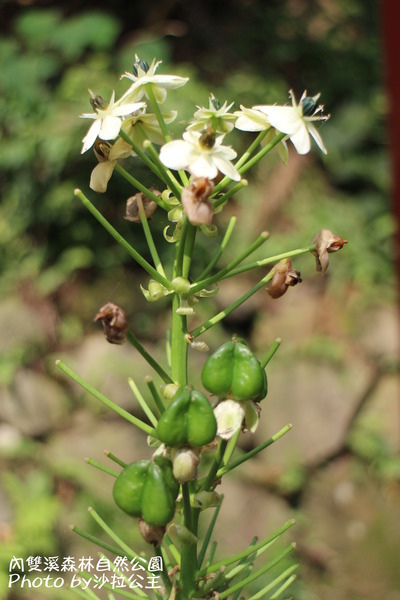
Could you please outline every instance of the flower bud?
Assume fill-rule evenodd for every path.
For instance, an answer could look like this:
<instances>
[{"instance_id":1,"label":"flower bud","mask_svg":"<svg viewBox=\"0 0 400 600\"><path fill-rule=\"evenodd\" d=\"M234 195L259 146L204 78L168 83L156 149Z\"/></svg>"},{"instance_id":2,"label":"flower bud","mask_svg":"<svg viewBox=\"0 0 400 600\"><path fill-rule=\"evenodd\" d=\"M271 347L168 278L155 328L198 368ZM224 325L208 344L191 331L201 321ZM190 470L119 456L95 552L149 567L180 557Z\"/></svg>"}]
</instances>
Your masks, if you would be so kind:
<instances>
[{"instance_id":1,"label":"flower bud","mask_svg":"<svg viewBox=\"0 0 400 600\"><path fill-rule=\"evenodd\" d=\"M214 414L217 421L217 435L223 439L229 440L242 426L245 415L245 410L242 403L230 399L220 402L214 410Z\"/></svg>"},{"instance_id":2,"label":"flower bud","mask_svg":"<svg viewBox=\"0 0 400 600\"><path fill-rule=\"evenodd\" d=\"M287 290L289 286L294 286L298 283L303 282L300 276L300 272L296 271L292 266L291 260L288 258L280 261L275 265L271 271L273 275L270 285L266 289L270 296L275 299L281 297Z\"/></svg>"},{"instance_id":3,"label":"flower bud","mask_svg":"<svg viewBox=\"0 0 400 600\"><path fill-rule=\"evenodd\" d=\"M114 344L123 344L126 337L126 333L128 329L128 325L125 312L116 304L109 302L101 308L94 318L94 322L101 320L103 325L104 332L106 336L107 341Z\"/></svg>"},{"instance_id":4,"label":"flower bud","mask_svg":"<svg viewBox=\"0 0 400 600\"><path fill-rule=\"evenodd\" d=\"M139 531L143 538L146 542L154 545L155 546L160 546L162 542L163 538L165 534L166 528L165 526L159 526L151 525L142 519L140 518L138 528L139 526Z\"/></svg>"},{"instance_id":5,"label":"flower bud","mask_svg":"<svg viewBox=\"0 0 400 600\"><path fill-rule=\"evenodd\" d=\"M144 296L148 302L155 302L165 296L169 294L169 292L162 284L155 280L151 279L150 278L147 291L141 284L140 287L142 292Z\"/></svg>"},{"instance_id":6,"label":"flower bud","mask_svg":"<svg viewBox=\"0 0 400 600\"><path fill-rule=\"evenodd\" d=\"M168 384L163 384L160 389L163 396L166 400L172 400L180 388L181 387L176 384L172 383Z\"/></svg>"},{"instance_id":7,"label":"flower bud","mask_svg":"<svg viewBox=\"0 0 400 600\"><path fill-rule=\"evenodd\" d=\"M200 461L199 452L191 448L173 448L171 451L171 456L173 468L173 475L180 483L184 483L195 478L197 474L197 469Z\"/></svg>"},{"instance_id":8,"label":"flower bud","mask_svg":"<svg viewBox=\"0 0 400 600\"><path fill-rule=\"evenodd\" d=\"M153 200L152 200L143 193L139 192L133 196L127 198L125 219L132 222L139 223L141 222L140 215L140 203L142 203L143 209L147 220L151 219L154 213L157 208L157 203ZM159 197L161 194L158 190L152 189L150 190Z\"/></svg>"},{"instance_id":9,"label":"flower bud","mask_svg":"<svg viewBox=\"0 0 400 600\"><path fill-rule=\"evenodd\" d=\"M189 293L190 289L190 282L185 278L180 276L175 278L171 281L174 291L181 295L186 295Z\"/></svg>"},{"instance_id":10,"label":"flower bud","mask_svg":"<svg viewBox=\"0 0 400 600\"><path fill-rule=\"evenodd\" d=\"M310 242L316 245L316 250L312 252L316 259L316 270L323 273L326 271L329 265L329 258L328 254L335 252L343 248L344 244L349 243L340 236L334 235L329 229L324 229L317 232Z\"/></svg>"},{"instance_id":11,"label":"flower bud","mask_svg":"<svg viewBox=\"0 0 400 600\"><path fill-rule=\"evenodd\" d=\"M209 198L214 188L214 184L208 179L204 177L201 177L196 179L187 187L183 189L181 197L182 205L191 224L196 225L211 225L214 212L214 206Z\"/></svg>"}]
</instances>

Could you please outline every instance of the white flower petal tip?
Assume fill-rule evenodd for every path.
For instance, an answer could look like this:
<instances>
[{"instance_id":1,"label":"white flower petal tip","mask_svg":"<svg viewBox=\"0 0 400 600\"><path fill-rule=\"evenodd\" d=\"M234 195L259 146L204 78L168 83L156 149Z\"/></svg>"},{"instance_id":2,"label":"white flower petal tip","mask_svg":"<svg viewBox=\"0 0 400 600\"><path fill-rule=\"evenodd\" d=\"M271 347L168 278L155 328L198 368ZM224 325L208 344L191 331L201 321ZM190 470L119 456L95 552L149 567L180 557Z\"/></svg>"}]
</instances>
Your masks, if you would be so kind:
<instances>
[{"instance_id":1,"label":"white flower petal tip","mask_svg":"<svg viewBox=\"0 0 400 600\"><path fill-rule=\"evenodd\" d=\"M219 403L217 407L214 409L214 413L217 423L217 435L223 439L230 439L242 426L245 415L245 410L241 403L230 399L228 399Z\"/></svg>"},{"instance_id":2,"label":"white flower petal tip","mask_svg":"<svg viewBox=\"0 0 400 600\"><path fill-rule=\"evenodd\" d=\"M154 58L150 66L146 61L139 59L136 55L132 73L126 71L120 78L127 78L133 82L129 89L125 93L123 98L140 99L144 96L149 97L148 92L146 89L146 84L151 84L151 89L157 102L161 104L165 101L167 93L166 89L175 89L181 87L186 84L189 78L172 75L156 75L155 73L161 61L156 62Z\"/></svg>"}]
</instances>

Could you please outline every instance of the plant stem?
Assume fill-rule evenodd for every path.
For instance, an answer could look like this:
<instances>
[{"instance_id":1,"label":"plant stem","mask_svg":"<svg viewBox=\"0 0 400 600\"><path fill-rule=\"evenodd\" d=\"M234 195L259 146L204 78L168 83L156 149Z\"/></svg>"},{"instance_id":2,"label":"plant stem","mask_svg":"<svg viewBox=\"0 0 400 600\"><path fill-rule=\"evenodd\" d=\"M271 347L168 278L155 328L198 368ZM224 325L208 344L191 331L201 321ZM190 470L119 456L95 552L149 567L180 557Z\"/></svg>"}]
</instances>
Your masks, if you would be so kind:
<instances>
[{"instance_id":1,"label":"plant stem","mask_svg":"<svg viewBox=\"0 0 400 600\"><path fill-rule=\"evenodd\" d=\"M152 367L165 383L171 383L173 382L171 378L164 370L148 352L147 352L138 339L131 330L127 330L127 338L129 342L133 345L151 367Z\"/></svg>"},{"instance_id":2,"label":"plant stem","mask_svg":"<svg viewBox=\"0 0 400 600\"><path fill-rule=\"evenodd\" d=\"M265 368L275 354L279 347L281 343L281 338L276 338L262 361L260 361L262 368Z\"/></svg>"},{"instance_id":3,"label":"plant stem","mask_svg":"<svg viewBox=\"0 0 400 600\"><path fill-rule=\"evenodd\" d=\"M260 151L238 168L239 173L242 174L249 170L251 168L265 156L269 152L287 136L283 133L279 133L273 140L264 146Z\"/></svg>"},{"instance_id":4,"label":"plant stem","mask_svg":"<svg viewBox=\"0 0 400 600\"><path fill-rule=\"evenodd\" d=\"M155 114L161 130L164 137L166 141L170 141L171 137L163 117L158 103L155 97L151 83L145 84L146 94L148 97L153 110Z\"/></svg>"},{"instance_id":5,"label":"plant stem","mask_svg":"<svg viewBox=\"0 0 400 600\"><path fill-rule=\"evenodd\" d=\"M134 186L138 190L143 193L149 198L154 201L163 208L166 208L160 197L155 194L150 189L143 185L140 181L135 178L118 163L116 163L115 170Z\"/></svg>"},{"instance_id":6,"label":"plant stem","mask_svg":"<svg viewBox=\"0 0 400 600\"><path fill-rule=\"evenodd\" d=\"M181 554L181 571L182 599L189 599L195 587L195 577L197 569L197 544L189 544L182 541ZM183 506L184 524L187 529L196 535L193 525L192 512L190 501L189 483L184 483L182 486Z\"/></svg>"},{"instance_id":7,"label":"plant stem","mask_svg":"<svg viewBox=\"0 0 400 600\"><path fill-rule=\"evenodd\" d=\"M88 464L94 467L103 472L116 478L118 477L119 473L108 467L90 458L85 459L87 463Z\"/></svg>"},{"instance_id":8,"label":"plant stem","mask_svg":"<svg viewBox=\"0 0 400 600\"><path fill-rule=\"evenodd\" d=\"M149 169L153 171L157 177L161 180L163 180L163 175L158 168L154 163L128 135L121 129L119 135L122 139L130 145L138 157L140 157L143 162L147 165Z\"/></svg>"},{"instance_id":9,"label":"plant stem","mask_svg":"<svg viewBox=\"0 0 400 600\"><path fill-rule=\"evenodd\" d=\"M228 199L234 195L241 189L248 186L248 181L245 179L243 179L235 185L230 188L220 197L215 199L214 204L214 208L216 209L220 207L226 203ZM214 195L212 195L211 198L214 198Z\"/></svg>"},{"instance_id":10,"label":"plant stem","mask_svg":"<svg viewBox=\"0 0 400 600\"><path fill-rule=\"evenodd\" d=\"M109 408L146 433L148 435L155 435L155 429L144 423L116 404L87 383L61 361L57 359L56 364L65 374L78 383L82 387Z\"/></svg>"},{"instance_id":11,"label":"plant stem","mask_svg":"<svg viewBox=\"0 0 400 600\"><path fill-rule=\"evenodd\" d=\"M159 156L152 143L150 140L145 140L144 144L144 148L148 151L153 161L156 165L160 172L163 176L163 180L173 193L176 198L180 199L181 193L181 187L182 187L173 174L170 170L166 168L164 164L160 161Z\"/></svg>"},{"instance_id":12,"label":"plant stem","mask_svg":"<svg viewBox=\"0 0 400 600\"><path fill-rule=\"evenodd\" d=\"M155 429L158 423L157 419L147 404L140 391L132 378L128 378L128 383L139 404L149 420L152 424Z\"/></svg>"},{"instance_id":13,"label":"plant stem","mask_svg":"<svg viewBox=\"0 0 400 600\"><path fill-rule=\"evenodd\" d=\"M161 415L165 411L165 407L156 387L151 377L147 376L145 378L146 383L148 387L159 412Z\"/></svg>"},{"instance_id":14,"label":"plant stem","mask_svg":"<svg viewBox=\"0 0 400 600\"><path fill-rule=\"evenodd\" d=\"M235 310L243 303L264 286L272 277L272 276L269 272L265 277L260 280L257 284L242 296L234 302L202 325L198 327L190 333L191 338L193 339L197 337L215 325L219 322L229 314Z\"/></svg>"},{"instance_id":15,"label":"plant stem","mask_svg":"<svg viewBox=\"0 0 400 600\"><path fill-rule=\"evenodd\" d=\"M127 463L121 460L121 459L111 452L107 450L107 451L104 452L105 456L123 468L127 467Z\"/></svg>"},{"instance_id":16,"label":"plant stem","mask_svg":"<svg viewBox=\"0 0 400 600\"><path fill-rule=\"evenodd\" d=\"M247 271L269 265L269 264L277 262L283 259L305 254L312 252L316 248L315 244L312 245L283 253L253 262L238 268L234 269L227 274L222 277L221 279L232 277Z\"/></svg>"},{"instance_id":17,"label":"plant stem","mask_svg":"<svg viewBox=\"0 0 400 600\"><path fill-rule=\"evenodd\" d=\"M251 244L237 257L221 270L212 276L209 277L202 281L196 282L191 288L190 293L194 294L208 286L213 284L217 282L227 276L235 267L252 253L258 249L269 237L269 233L265 231L258 236L256 240Z\"/></svg>"},{"instance_id":18,"label":"plant stem","mask_svg":"<svg viewBox=\"0 0 400 600\"><path fill-rule=\"evenodd\" d=\"M93 508L94 507L89 507L88 510L90 515L111 538L117 543L130 559L135 558L136 556L133 550L108 526Z\"/></svg>"},{"instance_id":19,"label":"plant stem","mask_svg":"<svg viewBox=\"0 0 400 600\"><path fill-rule=\"evenodd\" d=\"M146 238L147 244L151 254L155 268L160 274L162 276L166 279L166 275L156 248L151 232L148 222L147 217L144 210L142 198L137 196L137 202L139 213L140 218L144 233Z\"/></svg>"},{"instance_id":20,"label":"plant stem","mask_svg":"<svg viewBox=\"0 0 400 600\"><path fill-rule=\"evenodd\" d=\"M98 221L130 255L149 275L169 290L173 290L169 281L161 275L125 240L103 216L94 206L87 197L83 194L81 190L75 189L75 194Z\"/></svg>"},{"instance_id":21,"label":"plant stem","mask_svg":"<svg viewBox=\"0 0 400 600\"><path fill-rule=\"evenodd\" d=\"M122 557L126 554L119 548L113 546L104 541L97 537L83 530L76 526L71 526L71 530L78 534L83 538L116 555Z\"/></svg>"},{"instance_id":22,"label":"plant stem","mask_svg":"<svg viewBox=\"0 0 400 600\"><path fill-rule=\"evenodd\" d=\"M203 280L214 267L218 262L226 247L227 246L237 221L237 218L234 216L232 216L229 222L223 238L219 247L216 253L207 266L198 278L199 281Z\"/></svg>"},{"instance_id":23,"label":"plant stem","mask_svg":"<svg viewBox=\"0 0 400 600\"><path fill-rule=\"evenodd\" d=\"M179 315L176 311L180 306L180 299L178 294L174 294L172 305L172 324L171 347L171 375L173 382L180 386L183 386L187 384L187 356L188 344L186 336L187 336L187 320L185 315Z\"/></svg>"},{"instance_id":24,"label":"plant stem","mask_svg":"<svg viewBox=\"0 0 400 600\"><path fill-rule=\"evenodd\" d=\"M250 451L245 453L244 455L219 469L217 473L216 472L217 477L221 477L230 471L236 468L272 444L284 435L291 429L292 425L288 424L270 438L267 441Z\"/></svg>"}]
</instances>

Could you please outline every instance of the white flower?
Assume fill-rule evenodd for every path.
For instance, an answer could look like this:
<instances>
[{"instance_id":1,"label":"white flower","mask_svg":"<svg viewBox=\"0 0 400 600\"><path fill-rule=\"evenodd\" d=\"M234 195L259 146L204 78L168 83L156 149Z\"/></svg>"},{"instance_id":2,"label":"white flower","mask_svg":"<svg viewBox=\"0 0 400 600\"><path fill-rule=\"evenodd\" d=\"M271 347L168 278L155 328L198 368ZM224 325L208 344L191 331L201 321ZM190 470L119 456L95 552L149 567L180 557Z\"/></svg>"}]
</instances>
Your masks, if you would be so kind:
<instances>
[{"instance_id":1,"label":"white flower","mask_svg":"<svg viewBox=\"0 0 400 600\"><path fill-rule=\"evenodd\" d=\"M196 107L199 109L194 113L194 117L187 129L195 131L201 131L210 126L213 132L223 134L229 133L233 129L234 125L235 115L228 112L234 103L228 105L226 100L222 107L212 93L209 99L209 108Z\"/></svg>"},{"instance_id":2,"label":"white flower","mask_svg":"<svg viewBox=\"0 0 400 600\"><path fill-rule=\"evenodd\" d=\"M196 177L203 177L212 180L217 176L219 171L234 181L240 181L241 176L231 162L238 154L230 147L222 145L223 135L216 137L208 132L203 133L194 131L186 131L183 135L183 140L177 140L169 142L162 147L160 153L160 159L163 164L169 168L177 170L183 169L187 169Z\"/></svg>"},{"instance_id":3,"label":"white flower","mask_svg":"<svg viewBox=\"0 0 400 600\"><path fill-rule=\"evenodd\" d=\"M120 77L129 79L134 82L124 95L123 98L127 98L130 100L139 100L144 96L148 97L146 89L146 84L151 84L153 92L157 102L161 104L165 101L167 93L166 89L173 89L178 88L186 84L189 79L172 75L156 75L155 72L158 66L163 61L157 61L153 60L150 66L144 60L140 60L136 55L133 73L126 72Z\"/></svg>"},{"instance_id":4,"label":"white flower","mask_svg":"<svg viewBox=\"0 0 400 600\"><path fill-rule=\"evenodd\" d=\"M96 112L92 113L85 113L79 116L83 118L95 119L86 136L82 139L83 145L81 153L86 152L94 143L97 137L103 140L113 140L118 136L122 122L121 118L131 114L146 105L143 102L137 103L119 101L115 102L115 92L113 92L108 106L99 96L95 96L91 90L89 90L91 97L91 103Z\"/></svg>"},{"instance_id":5,"label":"white flower","mask_svg":"<svg viewBox=\"0 0 400 600\"><path fill-rule=\"evenodd\" d=\"M329 115L317 114L322 112L323 108L321 105L317 107L316 103L320 95L320 93L313 97L308 97L305 91L297 105L293 91L289 92L292 102L292 106L280 106L262 105L254 106L253 109L258 110L266 115L271 126L283 133L287 134L299 154L305 154L309 152L311 147L310 135L312 136L322 152L326 154L327 151L321 138L312 121L324 121L328 119Z\"/></svg>"}]
</instances>

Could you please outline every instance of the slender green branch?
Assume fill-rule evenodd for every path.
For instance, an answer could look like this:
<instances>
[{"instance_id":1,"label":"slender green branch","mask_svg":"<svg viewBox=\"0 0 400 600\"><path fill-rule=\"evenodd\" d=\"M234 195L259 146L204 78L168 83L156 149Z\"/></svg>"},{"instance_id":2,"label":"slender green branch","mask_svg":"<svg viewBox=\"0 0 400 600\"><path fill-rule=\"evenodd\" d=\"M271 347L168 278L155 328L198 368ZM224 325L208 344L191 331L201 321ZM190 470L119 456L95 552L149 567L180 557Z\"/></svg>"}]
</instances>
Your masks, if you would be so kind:
<instances>
[{"instance_id":1,"label":"slender green branch","mask_svg":"<svg viewBox=\"0 0 400 600\"><path fill-rule=\"evenodd\" d=\"M291 429L292 425L288 424L266 441L262 444L258 446L250 451L245 453L244 455L219 469L217 473L217 477L221 477L230 471L236 468L272 444L279 439L284 435Z\"/></svg>"},{"instance_id":2,"label":"slender green branch","mask_svg":"<svg viewBox=\"0 0 400 600\"><path fill-rule=\"evenodd\" d=\"M203 543L198 557L198 568L200 569L202 566L211 538L222 504L223 496L222 496L220 504L216 507L208 528L204 537Z\"/></svg>"},{"instance_id":3,"label":"slender green branch","mask_svg":"<svg viewBox=\"0 0 400 600\"><path fill-rule=\"evenodd\" d=\"M149 99L150 103L155 114L161 130L164 137L166 141L171 141L171 136L168 129L163 117L158 103L155 97L151 82L146 84L145 83L146 94Z\"/></svg>"},{"instance_id":4,"label":"slender green branch","mask_svg":"<svg viewBox=\"0 0 400 600\"><path fill-rule=\"evenodd\" d=\"M152 379L148 375L144 378L159 412L161 415L165 411L165 407L162 399Z\"/></svg>"},{"instance_id":5,"label":"slender green branch","mask_svg":"<svg viewBox=\"0 0 400 600\"><path fill-rule=\"evenodd\" d=\"M218 449L215 456L212 464L206 477L200 486L199 491L205 490L207 491L213 487L215 478L216 478L217 472L221 464L227 444L227 440L220 439Z\"/></svg>"},{"instance_id":6,"label":"slender green branch","mask_svg":"<svg viewBox=\"0 0 400 600\"><path fill-rule=\"evenodd\" d=\"M131 146L137 156L147 165L149 169L153 171L156 176L161 180L163 180L163 175L158 168L145 152L140 148L121 128L119 135L123 140Z\"/></svg>"},{"instance_id":7,"label":"slender green branch","mask_svg":"<svg viewBox=\"0 0 400 600\"><path fill-rule=\"evenodd\" d=\"M139 213L140 218L144 233L146 238L147 244L151 254L153 261L154 265L162 277L167 278L156 247L152 235L148 222L141 197L138 197L137 202Z\"/></svg>"},{"instance_id":8,"label":"slender green branch","mask_svg":"<svg viewBox=\"0 0 400 600\"><path fill-rule=\"evenodd\" d=\"M197 282L191 286L190 294L194 294L203 289L217 282L227 276L236 266L259 248L269 237L269 232L263 231L249 246L232 261L228 265L212 276L209 277L202 281Z\"/></svg>"},{"instance_id":9,"label":"slender green branch","mask_svg":"<svg viewBox=\"0 0 400 600\"><path fill-rule=\"evenodd\" d=\"M103 530L125 553L128 558L132 559L136 557L137 555L114 531L110 528L98 514L93 507L89 507L88 510L91 516L98 524Z\"/></svg>"},{"instance_id":10,"label":"slender green branch","mask_svg":"<svg viewBox=\"0 0 400 600\"><path fill-rule=\"evenodd\" d=\"M274 559L269 562L265 565L252 574L231 587L224 591L220 595L220 600L224 600L225 598L229 598L229 596L239 589L241 589L250 583L251 583L257 579L266 572L271 569L294 550L296 544L291 544L282 552Z\"/></svg>"},{"instance_id":11,"label":"slender green branch","mask_svg":"<svg viewBox=\"0 0 400 600\"><path fill-rule=\"evenodd\" d=\"M185 600L190 598L195 586L195 577L197 569L197 544L182 542L181 549L181 574L182 596ZM192 509L190 501L189 484L185 482L182 486L184 525L190 531L194 534L193 528Z\"/></svg>"},{"instance_id":12,"label":"slender green branch","mask_svg":"<svg viewBox=\"0 0 400 600\"><path fill-rule=\"evenodd\" d=\"M278 133L273 140L267 144L256 154L246 162L237 169L241 175L250 169L286 137L286 134L282 133Z\"/></svg>"},{"instance_id":13,"label":"slender green branch","mask_svg":"<svg viewBox=\"0 0 400 600\"><path fill-rule=\"evenodd\" d=\"M278 597L293 581L295 578L295 576L290 576L298 567L298 565L293 565L287 569L273 580L271 583L267 584L264 588L254 595L249 598L249 600L261 600L266 597L266 594L283 580L288 577L287 581L271 596L271 600Z\"/></svg>"},{"instance_id":14,"label":"slender green branch","mask_svg":"<svg viewBox=\"0 0 400 600\"><path fill-rule=\"evenodd\" d=\"M261 143L264 138L268 133L271 129L265 129L259 133L247 149L240 158L235 164L235 167L238 169L245 164Z\"/></svg>"},{"instance_id":15,"label":"slender green branch","mask_svg":"<svg viewBox=\"0 0 400 600\"><path fill-rule=\"evenodd\" d=\"M163 208L165 208L165 205L160 197L158 196L148 188L142 184L139 180L134 177L127 171L118 163L116 163L115 170L137 189L159 205Z\"/></svg>"},{"instance_id":16,"label":"slender green branch","mask_svg":"<svg viewBox=\"0 0 400 600\"><path fill-rule=\"evenodd\" d=\"M108 232L128 253L148 274L169 290L173 289L170 283L166 278L162 276L125 240L103 216L94 206L87 197L83 194L81 190L75 189L75 194L98 221Z\"/></svg>"},{"instance_id":17,"label":"slender green branch","mask_svg":"<svg viewBox=\"0 0 400 600\"><path fill-rule=\"evenodd\" d=\"M168 596L171 590L171 581L167 571L164 558L160 547L155 545L154 550L154 555L160 557L162 565L161 576L165 587L166 593Z\"/></svg>"},{"instance_id":18,"label":"slender green branch","mask_svg":"<svg viewBox=\"0 0 400 600\"><path fill-rule=\"evenodd\" d=\"M148 435L155 435L155 430L116 404L94 388L75 373L61 361L57 359L56 365L69 377L78 383L83 388L109 408L134 425L143 431Z\"/></svg>"},{"instance_id":19,"label":"slender green branch","mask_svg":"<svg viewBox=\"0 0 400 600\"><path fill-rule=\"evenodd\" d=\"M163 176L163 180L173 193L176 198L180 199L182 186L181 185L170 170L166 168L164 164L160 161L159 156L154 146L150 140L146 140L143 144L144 148L148 151L153 161L156 165L160 172Z\"/></svg>"},{"instance_id":20,"label":"slender green branch","mask_svg":"<svg viewBox=\"0 0 400 600\"><path fill-rule=\"evenodd\" d=\"M110 451L106 450L104 453L107 458L108 458L123 468L127 467L127 463L122 460Z\"/></svg>"},{"instance_id":21,"label":"slender green branch","mask_svg":"<svg viewBox=\"0 0 400 600\"><path fill-rule=\"evenodd\" d=\"M107 474L112 476L116 478L118 477L119 473L108 467L90 458L86 458L85 461L90 465Z\"/></svg>"},{"instance_id":22,"label":"slender green branch","mask_svg":"<svg viewBox=\"0 0 400 600\"><path fill-rule=\"evenodd\" d=\"M139 404L149 420L152 424L156 429L158 421L157 419L151 410L148 405L137 386L132 378L128 378L128 383Z\"/></svg>"},{"instance_id":23,"label":"slender green branch","mask_svg":"<svg viewBox=\"0 0 400 600\"><path fill-rule=\"evenodd\" d=\"M241 267L234 269L227 274L222 279L235 276L244 272L269 265L270 264L277 262L283 259L301 255L311 252L316 248L315 244L302 248L286 252L250 263Z\"/></svg>"},{"instance_id":24,"label":"slender green branch","mask_svg":"<svg viewBox=\"0 0 400 600\"><path fill-rule=\"evenodd\" d=\"M223 195L219 197L214 200L214 208L216 209L223 205L234 195L241 189L248 186L248 182L245 178L238 182L238 183L227 190ZM214 198L214 194L210 197Z\"/></svg>"},{"instance_id":25,"label":"slender green branch","mask_svg":"<svg viewBox=\"0 0 400 600\"><path fill-rule=\"evenodd\" d=\"M275 354L279 347L281 343L281 339L277 337L270 348L262 361L260 361L262 368L265 368Z\"/></svg>"},{"instance_id":26,"label":"slender green branch","mask_svg":"<svg viewBox=\"0 0 400 600\"><path fill-rule=\"evenodd\" d=\"M188 222L187 231L184 250L182 268L182 276L188 280L189 275L190 267L195 241L196 236L197 228Z\"/></svg>"},{"instance_id":27,"label":"slender green branch","mask_svg":"<svg viewBox=\"0 0 400 600\"><path fill-rule=\"evenodd\" d=\"M239 429L229 440L224 454L222 463L223 465L227 465L230 461L233 453L236 447L238 440L240 436L241 430Z\"/></svg>"},{"instance_id":28,"label":"slender green branch","mask_svg":"<svg viewBox=\"0 0 400 600\"><path fill-rule=\"evenodd\" d=\"M127 335L128 340L136 349L153 369L161 378L165 383L171 383L173 382L171 378L142 345L138 339L131 330L128 330Z\"/></svg>"},{"instance_id":29,"label":"slender green branch","mask_svg":"<svg viewBox=\"0 0 400 600\"><path fill-rule=\"evenodd\" d=\"M169 534L165 534L164 537L163 541L166 545L174 560L177 565L180 565L181 558L178 550L176 546L168 535Z\"/></svg>"},{"instance_id":30,"label":"slender green branch","mask_svg":"<svg viewBox=\"0 0 400 600\"><path fill-rule=\"evenodd\" d=\"M97 537L83 530L76 526L71 526L71 530L73 531L83 538L108 551L118 556L124 557L125 553L119 548L113 546L104 541Z\"/></svg>"},{"instance_id":31,"label":"slender green branch","mask_svg":"<svg viewBox=\"0 0 400 600\"><path fill-rule=\"evenodd\" d=\"M185 315L179 315L176 311L180 306L180 299L178 294L174 294L172 309L173 310L172 317L171 355L172 359L171 368L171 374L173 382L180 386L183 386L187 384L187 354L188 350L187 333L187 319Z\"/></svg>"},{"instance_id":32,"label":"slender green branch","mask_svg":"<svg viewBox=\"0 0 400 600\"><path fill-rule=\"evenodd\" d=\"M224 566L229 566L229 565L239 561L249 555L254 553L268 544L276 540L295 524L295 520L291 519L284 524L284 525L269 536L265 538L255 545L247 548L240 552L233 555L226 559L210 565L206 568L199 571L198 576L202 577L219 569Z\"/></svg>"},{"instance_id":33,"label":"slender green branch","mask_svg":"<svg viewBox=\"0 0 400 600\"><path fill-rule=\"evenodd\" d=\"M227 246L232 234L237 221L237 218L234 216L232 216L229 222L223 238L219 247L214 256L208 264L207 266L197 279L200 281L203 280L214 267L218 262L220 258Z\"/></svg>"},{"instance_id":34,"label":"slender green branch","mask_svg":"<svg viewBox=\"0 0 400 600\"><path fill-rule=\"evenodd\" d=\"M216 315L200 326L193 330L190 334L193 339L197 337L215 325L219 322L229 314L235 310L242 304L258 291L272 278L272 274L269 273L264 277L252 288L242 296L230 305Z\"/></svg>"}]
</instances>

